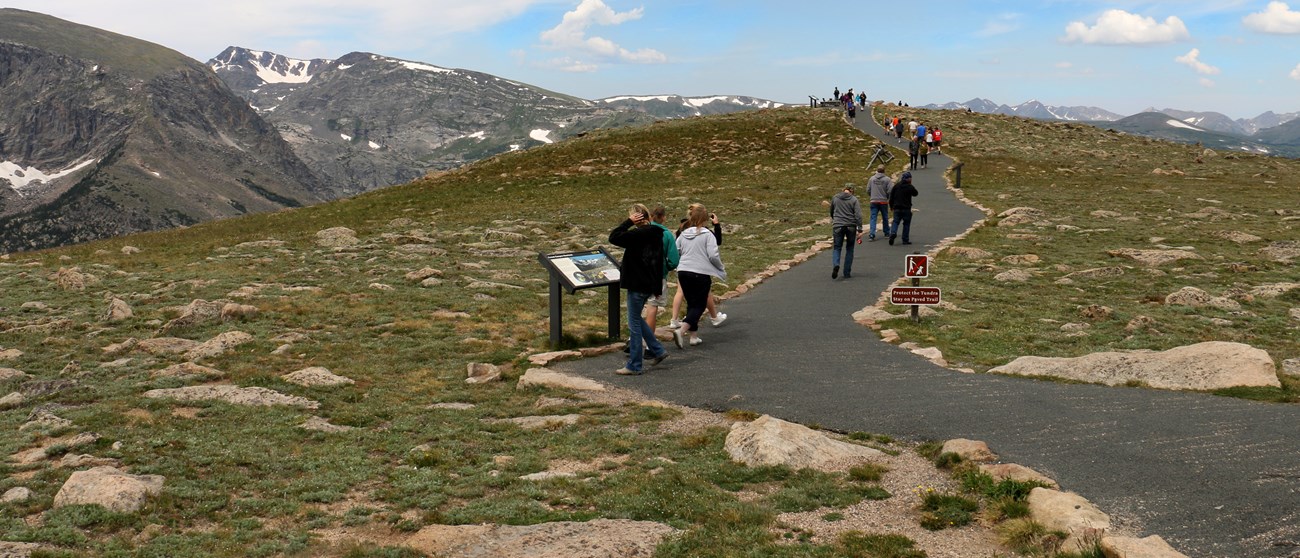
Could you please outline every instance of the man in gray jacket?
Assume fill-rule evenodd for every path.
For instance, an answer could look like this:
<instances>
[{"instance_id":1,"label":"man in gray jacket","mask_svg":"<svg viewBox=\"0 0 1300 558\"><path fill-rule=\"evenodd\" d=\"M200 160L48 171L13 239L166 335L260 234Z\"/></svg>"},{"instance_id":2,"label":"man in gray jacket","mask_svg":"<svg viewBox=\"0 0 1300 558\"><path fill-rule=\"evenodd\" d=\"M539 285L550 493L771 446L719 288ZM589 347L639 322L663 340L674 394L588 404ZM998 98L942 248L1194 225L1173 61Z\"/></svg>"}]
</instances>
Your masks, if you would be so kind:
<instances>
[{"instance_id":1,"label":"man in gray jacket","mask_svg":"<svg viewBox=\"0 0 1300 558\"><path fill-rule=\"evenodd\" d=\"M855 187L851 184L846 184L841 192L830 201L830 213L833 231L833 262L832 279L838 278L840 267L842 249L843 245L848 244L843 250L844 262L844 278L851 278L851 273L855 243L860 241L863 234L861 208L858 198L853 194Z\"/></svg>"},{"instance_id":2,"label":"man in gray jacket","mask_svg":"<svg viewBox=\"0 0 1300 558\"><path fill-rule=\"evenodd\" d=\"M877 169L877 173L868 180L868 187L870 203L870 213L868 229L868 239L873 242L876 238L876 230L877 214L879 213L881 220L882 234L886 237L890 236L889 215L889 193L893 186L892 179L885 173L886 167L881 164Z\"/></svg>"}]
</instances>

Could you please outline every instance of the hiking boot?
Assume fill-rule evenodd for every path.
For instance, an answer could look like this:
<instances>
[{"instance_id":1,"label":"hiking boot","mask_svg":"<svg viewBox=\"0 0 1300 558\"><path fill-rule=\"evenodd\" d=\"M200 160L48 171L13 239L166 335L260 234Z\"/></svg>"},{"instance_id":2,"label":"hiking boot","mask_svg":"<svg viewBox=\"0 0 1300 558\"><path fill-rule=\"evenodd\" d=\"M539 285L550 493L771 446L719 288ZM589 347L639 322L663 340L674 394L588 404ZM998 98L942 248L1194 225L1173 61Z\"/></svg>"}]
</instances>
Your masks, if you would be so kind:
<instances>
[{"instance_id":1,"label":"hiking boot","mask_svg":"<svg viewBox=\"0 0 1300 558\"><path fill-rule=\"evenodd\" d=\"M831 275L832 279L834 279L838 278L840 266L839 265L835 265L834 267L833 265L833 270Z\"/></svg>"},{"instance_id":2,"label":"hiking boot","mask_svg":"<svg viewBox=\"0 0 1300 558\"><path fill-rule=\"evenodd\" d=\"M890 235L889 238L889 245L894 245L895 243L896 235Z\"/></svg>"},{"instance_id":3,"label":"hiking boot","mask_svg":"<svg viewBox=\"0 0 1300 558\"><path fill-rule=\"evenodd\" d=\"M711 324L715 327L719 326L728 318L727 314L719 312L715 318L711 318Z\"/></svg>"},{"instance_id":4,"label":"hiking boot","mask_svg":"<svg viewBox=\"0 0 1300 558\"><path fill-rule=\"evenodd\" d=\"M668 352L666 351L662 355L655 357L651 357L647 360L651 366L657 365L663 362L668 356Z\"/></svg>"}]
</instances>

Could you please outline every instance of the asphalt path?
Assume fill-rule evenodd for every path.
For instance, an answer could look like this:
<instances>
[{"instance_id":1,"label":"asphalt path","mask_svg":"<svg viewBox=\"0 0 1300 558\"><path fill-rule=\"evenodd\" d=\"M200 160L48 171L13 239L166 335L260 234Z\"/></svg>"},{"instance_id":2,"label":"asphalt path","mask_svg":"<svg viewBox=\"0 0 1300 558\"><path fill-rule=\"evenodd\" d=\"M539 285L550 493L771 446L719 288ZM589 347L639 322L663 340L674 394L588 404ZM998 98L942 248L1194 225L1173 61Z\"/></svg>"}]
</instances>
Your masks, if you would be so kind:
<instances>
[{"instance_id":1,"label":"asphalt path","mask_svg":"<svg viewBox=\"0 0 1300 558\"><path fill-rule=\"evenodd\" d=\"M866 431L912 440L976 439L987 442L1003 461L1023 464L1056 479L1064 489L1081 494L1110 514L1117 527L1140 536L1156 534L1190 557L1300 557L1300 406L1262 403L1194 393L1072 384L951 371L880 340L877 334L853 321L850 314L872 303L903 273L903 254L926 251L941 240L964 231L983 216L945 189L942 173L952 162L944 155L931 155L929 168L912 172L917 189L911 246L889 245L883 239L857 245L852 279L832 280L829 249L721 306L730 318L718 329L702 323L703 344L680 351L669 344L670 358L643 376L627 377L612 374L623 364L622 353L554 364L556 368L681 404L711 410L744 409L839 431ZM859 129L883 139L883 129L859 118ZM853 182L866 184L866 169Z\"/></svg>"}]
</instances>

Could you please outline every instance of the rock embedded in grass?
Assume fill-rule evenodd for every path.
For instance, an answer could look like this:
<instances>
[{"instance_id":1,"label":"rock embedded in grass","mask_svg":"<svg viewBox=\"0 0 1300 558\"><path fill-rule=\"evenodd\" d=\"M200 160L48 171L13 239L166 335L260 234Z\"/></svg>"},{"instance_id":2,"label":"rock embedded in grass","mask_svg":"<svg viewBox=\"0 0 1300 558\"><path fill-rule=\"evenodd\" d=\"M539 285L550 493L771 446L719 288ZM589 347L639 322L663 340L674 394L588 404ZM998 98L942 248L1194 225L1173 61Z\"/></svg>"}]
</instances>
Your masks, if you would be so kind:
<instances>
[{"instance_id":1,"label":"rock embedded in grass","mask_svg":"<svg viewBox=\"0 0 1300 558\"><path fill-rule=\"evenodd\" d=\"M267 406L284 405L315 409L319 407L319 403L302 397L287 395L267 388L255 387L242 387L224 384L150 390L144 393L145 398L164 399L171 399L179 401L222 401L232 404L250 406Z\"/></svg>"},{"instance_id":2,"label":"rock embedded in grass","mask_svg":"<svg viewBox=\"0 0 1300 558\"><path fill-rule=\"evenodd\" d=\"M1013 463L991 464L979 464L979 470L989 475L998 481L1006 479L1022 482L1039 482L1054 488L1058 487L1056 481L1028 467Z\"/></svg>"},{"instance_id":3,"label":"rock embedded in grass","mask_svg":"<svg viewBox=\"0 0 1300 558\"><path fill-rule=\"evenodd\" d=\"M954 453L961 456L965 461L986 462L997 460L997 456L993 453L985 442L959 438L946 441L940 450L940 454L949 453Z\"/></svg>"},{"instance_id":4,"label":"rock embedded in grass","mask_svg":"<svg viewBox=\"0 0 1300 558\"><path fill-rule=\"evenodd\" d=\"M605 391L606 387L598 382L585 378L560 373L550 369L538 367L527 370L517 383L517 389L523 389L533 386L542 386L583 391Z\"/></svg>"},{"instance_id":5,"label":"rock embedded in grass","mask_svg":"<svg viewBox=\"0 0 1300 558\"><path fill-rule=\"evenodd\" d=\"M1166 296L1165 305L1174 305L1196 307L1210 307L1225 310L1239 310L1241 305L1237 301L1224 297L1216 297L1199 288L1188 286Z\"/></svg>"},{"instance_id":6,"label":"rock embedded in grass","mask_svg":"<svg viewBox=\"0 0 1300 558\"><path fill-rule=\"evenodd\" d=\"M1032 489L1027 499L1031 518L1051 531L1060 531L1070 534L1070 540L1077 542L1083 537L1089 534L1109 530L1111 526L1109 517L1086 499L1076 494L1045 488L1037 487Z\"/></svg>"},{"instance_id":7,"label":"rock embedded in grass","mask_svg":"<svg viewBox=\"0 0 1300 558\"><path fill-rule=\"evenodd\" d=\"M725 448L732 460L751 466L787 466L793 469L810 468L826 470L852 462L883 459L886 455L878 450L832 439L807 427L765 415L754 421L734 423L726 439Z\"/></svg>"},{"instance_id":8,"label":"rock embedded in grass","mask_svg":"<svg viewBox=\"0 0 1300 558\"><path fill-rule=\"evenodd\" d=\"M330 387L355 384L355 380L342 376L336 375L326 368L322 367L309 367L280 376L287 382L306 387Z\"/></svg>"},{"instance_id":9,"label":"rock embedded in grass","mask_svg":"<svg viewBox=\"0 0 1300 558\"><path fill-rule=\"evenodd\" d=\"M1056 377L1115 386L1135 382L1162 389L1211 390L1243 386L1280 387L1274 362L1267 352L1244 344L1214 341L1179 347L1165 351L1100 352L1073 358L1055 358L1031 356L1020 357L1005 365L993 368L988 372L1027 376Z\"/></svg>"},{"instance_id":10,"label":"rock embedded in grass","mask_svg":"<svg viewBox=\"0 0 1300 558\"><path fill-rule=\"evenodd\" d=\"M612 556L652 556L660 542L677 531L668 525L646 521L596 519L584 522L551 522L525 526L491 525L432 525L425 527L407 540L404 545L426 554L452 556L491 556L495 558L604 558Z\"/></svg>"},{"instance_id":11,"label":"rock embedded in grass","mask_svg":"<svg viewBox=\"0 0 1300 558\"><path fill-rule=\"evenodd\" d=\"M1174 249L1163 250L1155 249L1138 249L1124 248L1126 249L1111 250L1106 253L1111 256L1131 259L1142 265L1150 267L1156 267L1187 259L1204 259L1199 255L1188 250Z\"/></svg>"},{"instance_id":12,"label":"rock embedded in grass","mask_svg":"<svg viewBox=\"0 0 1300 558\"><path fill-rule=\"evenodd\" d=\"M59 490L54 499L53 508L58 508L70 505L99 505L111 511L119 513L134 513L142 507L147 497L161 492L166 477L158 475L132 475L112 467L102 466L85 471L74 472Z\"/></svg>"}]
</instances>

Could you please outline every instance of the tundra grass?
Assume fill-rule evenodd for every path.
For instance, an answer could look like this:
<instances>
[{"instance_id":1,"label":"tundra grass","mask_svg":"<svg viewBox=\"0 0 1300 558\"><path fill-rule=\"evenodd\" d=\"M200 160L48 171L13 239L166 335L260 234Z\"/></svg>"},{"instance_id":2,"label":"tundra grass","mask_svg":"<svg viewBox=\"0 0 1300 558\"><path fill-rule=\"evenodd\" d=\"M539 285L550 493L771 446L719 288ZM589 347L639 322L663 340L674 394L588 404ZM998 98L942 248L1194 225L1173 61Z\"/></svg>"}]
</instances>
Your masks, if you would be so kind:
<instances>
[{"instance_id":1,"label":"tundra grass","mask_svg":"<svg viewBox=\"0 0 1300 558\"><path fill-rule=\"evenodd\" d=\"M337 203L0 258L0 347L25 353L2 364L32 375L0 385L5 394L43 381L50 389L0 414L0 454L53 444L51 454L84 453L115 460L131 473L165 475L164 491L136 514L112 514L94 506L52 509L53 497L72 471L47 461L26 466L0 459L0 491L23 485L35 493L30 501L0 507L0 539L43 543L49 552L113 556L408 556L400 541L428 524L513 524L617 518L659 521L681 530L658 553L663 556L834 556L831 545L786 544L772 534L778 505L832 505L882 495L842 476L809 477L781 468L750 468L732 463L723 450L724 430L677 434L660 427L677 412L637 404L613 406L575 400L539 410L538 398L573 395L553 389L514 390L512 382L473 386L464 383L467 362L501 364L511 380L527 367L522 356L548 348L547 279L536 254L603 246L632 203L665 203L674 219L690 202L702 202L726 224L723 254L730 276L720 292L827 237L823 201L847 182L865 182L861 163L872 144L831 112L788 109L664 123L638 129L604 130ZM220 382L268 388L320 402L317 410L148 399L143 392L203 381L155 377L152 372L183 360L181 356L102 352L106 345L162 335L203 341L232 329L250 333L255 340L202 363L223 372ZM606 313L604 292L584 291L564 298L566 333L579 342L602 342ZM194 299L235 301L258 307L253 317L167 329L163 326ZM282 374L318 365L357 381L352 386L309 388L287 383ZM575 425L528 431L499 419L570 412L583 418ZM18 431L37 405L75 423L63 432ZM570 479L521 480L559 461L598 464ZM360 242L337 250L316 244L318 230L348 226ZM60 268L75 268L94 276L83 290L60 290L51 278ZM115 324L103 320L109 298L128 301L135 317ZM57 435L94 431L101 439L87 448L58 447ZM326 433L298 428L313 414L352 431ZM760 485L777 498L743 502L735 492ZM435 270L426 284L405 276L423 267ZM471 403L469 411L430 408L434 403Z\"/></svg>"}]
</instances>

